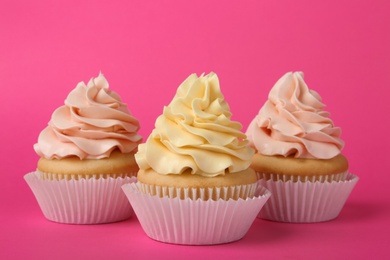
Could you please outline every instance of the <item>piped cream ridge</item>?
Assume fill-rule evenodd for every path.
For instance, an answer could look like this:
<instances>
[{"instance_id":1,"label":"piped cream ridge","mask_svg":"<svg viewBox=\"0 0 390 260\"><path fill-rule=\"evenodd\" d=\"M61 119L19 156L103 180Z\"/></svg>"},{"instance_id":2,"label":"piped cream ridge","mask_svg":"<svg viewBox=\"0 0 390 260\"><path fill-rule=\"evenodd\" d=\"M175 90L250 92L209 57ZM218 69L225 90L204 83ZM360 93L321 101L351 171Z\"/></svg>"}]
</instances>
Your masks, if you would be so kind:
<instances>
[{"instance_id":1,"label":"piped cream ridge","mask_svg":"<svg viewBox=\"0 0 390 260\"><path fill-rule=\"evenodd\" d=\"M259 153L265 155L279 155L287 157L292 156L298 158L330 159L338 155L344 146L344 142L340 139L341 129L335 126L329 117L329 113L324 110L325 105L322 103L320 95L313 90L309 89L304 80L302 72L289 72L279 79L270 91L268 99L260 110L258 114L251 122L246 132L250 145Z\"/></svg>"},{"instance_id":2,"label":"piped cream ridge","mask_svg":"<svg viewBox=\"0 0 390 260\"><path fill-rule=\"evenodd\" d=\"M181 174L188 171L194 174L210 177L243 171L249 167L254 150L247 146L246 136L241 130L243 126L239 123L231 120L231 114L230 109L221 92L217 75L211 72L210 74L198 77L194 74L190 75L179 87L175 96L169 105L165 107L162 115L157 118L154 129L145 143L139 145L139 151L135 154L137 163L142 170L152 169L160 174Z\"/></svg>"},{"instance_id":3,"label":"piped cream ridge","mask_svg":"<svg viewBox=\"0 0 390 260\"><path fill-rule=\"evenodd\" d=\"M116 93L110 90L108 83L104 76L101 74L96 78L92 78L86 86L82 81L70 93L65 101L65 105L60 107L53 112L52 117L48 125L40 134L37 142L34 146L36 153L42 157L49 159L58 159L75 156L81 159L99 159L109 157L111 152L118 149L123 153L133 153L137 151L138 144L142 142L142 138L137 132L139 129L139 121L131 115L126 105L121 100L120 96Z\"/></svg>"}]
</instances>

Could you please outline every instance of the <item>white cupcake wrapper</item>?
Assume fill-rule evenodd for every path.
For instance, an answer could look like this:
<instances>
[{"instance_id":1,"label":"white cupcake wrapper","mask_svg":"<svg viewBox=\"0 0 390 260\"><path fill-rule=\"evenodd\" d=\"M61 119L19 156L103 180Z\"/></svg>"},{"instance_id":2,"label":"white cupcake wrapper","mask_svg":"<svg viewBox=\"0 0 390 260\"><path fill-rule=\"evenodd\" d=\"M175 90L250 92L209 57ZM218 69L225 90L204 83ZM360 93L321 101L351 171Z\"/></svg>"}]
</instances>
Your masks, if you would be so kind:
<instances>
[{"instance_id":1,"label":"white cupcake wrapper","mask_svg":"<svg viewBox=\"0 0 390 260\"><path fill-rule=\"evenodd\" d=\"M348 174L346 181L320 182L295 182L289 181L285 182L281 181L263 180L259 180L260 184L266 187L271 192L272 196L257 217L264 219L281 222L302 223L307 223L328 221L334 219L338 216L351 192L359 179L356 175Z\"/></svg>"},{"instance_id":2,"label":"white cupcake wrapper","mask_svg":"<svg viewBox=\"0 0 390 260\"><path fill-rule=\"evenodd\" d=\"M270 196L270 192L262 186L258 186L254 197L244 200L240 199L236 200L209 200L205 201L200 199L192 200L189 198L184 199L153 196L144 193L140 191L138 182L122 185L122 188L128 198L141 225L146 234L152 239L163 242L177 244L197 245L218 244L232 242L241 239L246 233L252 224L261 209Z\"/></svg>"},{"instance_id":3,"label":"white cupcake wrapper","mask_svg":"<svg viewBox=\"0 0 390 260\"><path fill-rule=\"evenodd\" d=\"M305 182L317 182L315 181L324 182L342 181L346 180L349 173L348 171L337 174L335 174L320 176L315 175L305 176L299 176L285 175L273 174L269 174L272 181L281 181L286 182L290 180L294 181L294 182L298 181ZM266 179L264 173L258 172L257 171L257 175L258 179Z\"/></svg>"},{"instance_id":4,"label":"white cupcake wrapper","mask_svg":"<svg viewBox=\"0 0 390 260\"><path fill-rule=\"evenodd\" d=\"M227 187L215 188L217 187L209 188L199 188L201 189L193 188L180 188L160 186L138 183L140 190L145 193L155 195L159 197L167 197L172 198L176 197L187 198L194 200L198 198L205 200L210 197L216 200L221 199L226 200L230 197L247 199L245 198L249 197L253 197L257 188L257 183L252 184L242 185Z\"/></svg>"},{"instance_id":5,"label":"white cupcake wrapper","mask_svg":"<svg viewBox=\"0 0 390 260\"><path fill-rule=\"evenodd\" d=\"M121 190L122 185L136 179L135 177L117 178L104 178L94 179L96 178L73 180L45 180L40 177L40 173L37 171L25 175L24 178L32 190L45 217L49 220L56 222L72 224L92 224L107 223L119 221L129 218L132 214L132 209L126 197Z\"/></svg>"}]
</instances>

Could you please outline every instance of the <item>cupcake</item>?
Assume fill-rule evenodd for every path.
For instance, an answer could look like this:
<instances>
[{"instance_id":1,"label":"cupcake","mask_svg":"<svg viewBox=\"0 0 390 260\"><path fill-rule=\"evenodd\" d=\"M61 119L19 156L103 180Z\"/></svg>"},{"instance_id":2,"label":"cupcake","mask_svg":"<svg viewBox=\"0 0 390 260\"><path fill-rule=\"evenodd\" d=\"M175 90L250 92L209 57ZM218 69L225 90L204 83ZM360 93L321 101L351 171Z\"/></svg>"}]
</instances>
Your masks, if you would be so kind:
<instances>
[{"instance_id":1,"label":"cupcake","mask_svg":"<svg viewBox=\"0 0 390 260\"><path fill-rule=\"evenodd\" d=\"M341 129L335 126L325 109L319 94L307 86L302 72L289 72L279 79L270 92L268 99L250 124L246 132L250 146L254 148L256 152L252 159L251 167L256 171L262 184L271 191L272 197L262 211L259 216L266 219L285 222L317 222L330 220L336 218L357 181L357 177L348 173L348 161L341 151L345 143L340 139Z\"/></svg>"},{"instance_id":2,"label":"cupcake","mask_svg":"<svg viewBox=\"0 0 390 260\"><path fill-rule=\"evenodd\" d=\"M142 142L142 137L137 134L139 127L139 121L131 115L126 104L122 102L118 94L110 90L108 82L101 73L97 78L92 78L87 85L82 81L70 93L66 99L65 104L54 111L48 125L40 134L37 142L34 146L35 152L40 156L36 171L26 175L25 178L33 192L46 218L56 222L78 224L90 224L114 222L128 218L131 214L132 210L120 187L136 176L139 168L135 161L134 155L137 150L138 144Z\"/></svg>"},{"instance_id":3,"label":"cupcake","mask_svg":"<svg viewBox=\"0 0 390 260\"><path fill-rule=\"evenodd\" d=\"M249 228L261 208L269 196L268 191L258 185L255 171L249 167L254 151L248 147L245 134L241 132L241 124L232 120L230 109L221 92L217 75L211 73L198 77L194 74L190 75L179 87L175 96L169 105L165 107L162 115L157 118L154 129L144 144L140 144L135 157L140 168L137 178L137 183L125 184L123 188L146 234L153 239L164 242L179 244L215 244L231 242L242 238Z\"/></svg>"}]
</instances>

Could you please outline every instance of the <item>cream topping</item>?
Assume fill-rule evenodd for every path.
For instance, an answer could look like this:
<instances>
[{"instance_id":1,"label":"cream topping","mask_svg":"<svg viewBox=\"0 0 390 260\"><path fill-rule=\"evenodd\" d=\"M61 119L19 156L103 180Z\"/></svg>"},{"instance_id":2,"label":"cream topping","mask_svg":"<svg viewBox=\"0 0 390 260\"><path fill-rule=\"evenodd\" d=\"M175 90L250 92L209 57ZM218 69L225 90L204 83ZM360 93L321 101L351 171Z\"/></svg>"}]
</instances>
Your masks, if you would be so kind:
<instances>
[{"instance_id":1,"label":"cream topping","mask_svg":"<svg viewBox=\"0 0 390 260\"><path fill-rule=\"evenodd\" d=\"M243 127L240 123L232 121L230 109L221 92L217 75L212 73L198 77L194 74L190 75L179 87L175 96L169 105L164 107L163 114L157 118L154 129L145 143L139 145L139 150L135 157L140 169L146 169L151 168L161 174L180 174L188 170L193 174L211 177L225 174L225 172L237 172L248 168L254 152L247 144L246 135L240 131Z\"/></svg>"},{"instance_id":2,"label":"cream topping","mask_svg":"<svg viewBox=\"0 0 390 260\"><path fill-rule=\"evenodd\" d=\"M335 126L329 117L329 113L323 110L325 106L322 102L320 95L317 92L310 90L304 80L304 76L302 72L289 72L279 79L271 90L268 99L257 115L250 124L246 132L251 146L255 148L259 153L266 155L274 155L293 156L297 158L305 158L328 159L332 158L339 154L345 143L340 139L341 129Z\"/></svg>"},{"instance_id":3,"label":"cream topping","mask_svg":"<svg viewBox=\"0 0 390 260\"><path fill-rule=\"evenodd\" d=\"M142 137L136 133L139 129L139 121L131 115L126 104L122 102L120 96L116 93L108 89L109 87L108 82L101 73L97 78L92 78L86 86L84 82L79 83L74 90L71 91L65 101L65 105L58 108L53 112L52 117L48 125L40 134L38 138L38 143L33 146L38 155L50 159L54 158L59 159L71 156L77 156L81 159L98 159L109 157L113 150L118 149L123 153L127 153L136 152L138 144L142 141Z\"/></svg>"}]
</instances>

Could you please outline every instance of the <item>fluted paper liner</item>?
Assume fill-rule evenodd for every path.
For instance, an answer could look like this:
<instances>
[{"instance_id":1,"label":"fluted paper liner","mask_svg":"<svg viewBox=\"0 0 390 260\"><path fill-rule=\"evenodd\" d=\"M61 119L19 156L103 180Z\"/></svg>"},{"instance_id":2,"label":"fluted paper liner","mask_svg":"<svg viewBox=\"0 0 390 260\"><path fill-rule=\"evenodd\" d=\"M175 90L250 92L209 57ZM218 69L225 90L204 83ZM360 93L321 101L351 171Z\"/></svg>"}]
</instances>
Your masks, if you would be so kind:
<instances>
[{"instance_id":1,"label":"fluted paper liner","mask_svg":"<svg viewBox=\"0 0 390 260\"><path fill-rule=\"evenodd\" d=\"M274 181L281 181L286 182L290 180L294 182L300 181L303 182L317 182L315 181L324 182L343 181L347 179L349 173L348 171L337 174L323 175L298 176L291 175L275 174L267 174L259 172L256 172L258 179L270 179Z\"/></svg>"},{"instance_id":2,"label":"fluted paper liner","mask_svg":"<svg viewBox=\"0 0 390 260\"><path fill-rule=\"evenodd\" d=\"M142 192L152 195L155 195L159 197L167 197L172 198L176 197L185 198L189 198L193 200L199 198L206 201L209 197L215 200L221 199L226 200L229 198L239 199L238 198L246 199L248 197L253 197L256 191L258 184L256 183L250 184L225 187L199 188L192 188L170 187L166 187L146 184L138 182L139 188Z\"/></svg>"},{"instance_id":3,"label":"fluted paper liner","mask_svg":"<svg viewBox=\"0 0 390 260\"><path fill-rule=\"evenodd\" d=\"M232 242L240 239L245 235L263 206L270 196L270 192L262 186L258 185L255 196L251 198L234 200L200 200L202 199L193 200L189 198L184 199L153 196L140 191L140 187L139 183L130 183L122 186L122 188L129 200L145 233L152 239L163 242L176 244L199 245L218 244Z\"/></svg>"},{"instance_id":4,"label":"fluted paper liner","mask_svg":"<svg viewBox=\"0 0 390 260\"><path fill-rule=\"evenodd\" d=\"M72 224L92 224L107 223L119 221L129 218L132 214L132 208L123 192L121 188L122 185L136 179L135 177L115 178L96 178L72 180L47 180L40 178L40 173L37 171L25 175L24 178L30 187L45 217L49 220L56 222Z\"/></svg>"},{"instance_id":5,"label":"fluted paper liner","mask_svg":"<svg viewBox=\"0 0 390 260\"><path fill-rule=\"evenodd\" d=\"M349 174L345 181L321 182L300 182L302 181L294 182L290 181L284 182L280 180L277 181L260 179L260 184L264 186L271 192L272 196L257 217L264 219L281 222L302 223L308 223L328 221L334 219L338 216L351 192L359 179L357 175Z\"/></svg>"}]
</instances>

